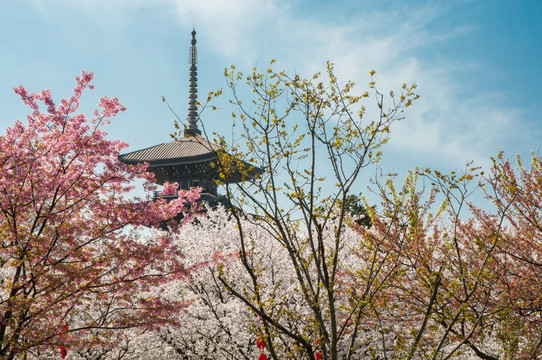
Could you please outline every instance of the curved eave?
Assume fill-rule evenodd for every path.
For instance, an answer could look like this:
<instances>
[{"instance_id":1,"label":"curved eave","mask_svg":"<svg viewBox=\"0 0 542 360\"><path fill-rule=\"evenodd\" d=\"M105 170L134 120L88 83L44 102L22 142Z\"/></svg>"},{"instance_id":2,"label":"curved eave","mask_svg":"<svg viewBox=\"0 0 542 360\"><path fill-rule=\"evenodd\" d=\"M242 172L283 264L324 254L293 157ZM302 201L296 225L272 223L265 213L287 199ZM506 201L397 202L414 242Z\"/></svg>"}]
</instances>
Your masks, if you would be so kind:
<instances>
[{"instance_id":1,"label":"curved eave","mask_svg":"<svg viewBox=\"0 0 542 360\"><path fill-rule=\"evenodd\" d=\"M185 138L168 143L159 144L154 146L138 150L118 156L119 160L124 163L130 165L135 165L145 163L149 164L148 171L155 172L161 168L180 166L187 166L205 163L210 163L217 160L217 152L221 152L216 145L205 142L197 137ZM238 169L229 174L227 181L231 183L236 182L253 179L262 173L263 170L244 161L242 161L244 169L251 169L246 173L242 174Z\"/></svg>"},{"instance_id":2,"label":"curved eave","mask_svg":"<svg viewBox=\"0 0 542 360\"><path fill-rule=\"evenodd\" d=\"M219 150L216 145L210 143L198 136L191 136L169 142L160 144L128 153L119 155L119 160L127 164L134 164L147 163L153 166L158 166L179 165L193 163L197 163L216 159L215 152Z\"/></svg>"},{"instance_id":3,"label":"curved eave","mask_svg":"<svg viewBox=\"0 0 542 360\"><path fill-rule=\"evenodd\" d=\"M127 154L119 155L119 160L126 164L133 165L144 163L148 163L150 168L164 166L173 166L178 165L193 164L203 162L213 161L216 159L216 155L213 151L211 153L188 157L171 158L163 159L148 160L142 159L127 159L126 156Z\"/></svg>"}]
</instances>

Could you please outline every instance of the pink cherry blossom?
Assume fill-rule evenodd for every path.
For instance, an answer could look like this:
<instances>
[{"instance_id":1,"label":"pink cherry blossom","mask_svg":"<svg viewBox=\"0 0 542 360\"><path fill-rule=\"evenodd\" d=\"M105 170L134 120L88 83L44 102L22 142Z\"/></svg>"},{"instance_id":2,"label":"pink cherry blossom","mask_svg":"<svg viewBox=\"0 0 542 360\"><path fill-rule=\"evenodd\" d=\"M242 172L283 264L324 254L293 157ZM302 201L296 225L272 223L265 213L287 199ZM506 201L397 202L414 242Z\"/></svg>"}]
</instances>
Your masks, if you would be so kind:
<instances>
[{"instance_id":1,"label":"pink cherry blossom","mask_svg":"<svg viewBox=\"0 0 542 360\"><path fill-rule=\"evenodd\" d=\"M127 146L124 142L108 139L103 128L111 118L126 110L116 98L100 98L100 108L90 120L77 111L80 98L86 88L92 89L93 73L82 72L70 97L54 103L49 89L33 94L20 85L13 90L30 109L26 124L16 121L0 139L0 242L2 249L0 262L0 359L13 359L28 353L59 349L62 357L78 349L114 341L108 333L111 329L144 328L155 329L165 324L177 325L176 317L170 316L189 304L181 298L165 299L152 292L152 288L172 280L185 278L189 274L182 261L181 249L172 242L172 237L182 224L174 219L180 212L184 213L182 223L190 222L198 208L193 202L199 197L199 190L180 191L178 199L168 202L161 200L153 202L150 195L142 198L131 195L134 180L142 180L144 189L154 190L153 175L146 172L146 165L128 166L118 160L119 151ZM168 231L150 233L146 228L166 224Z\"/></svg>"}]
</instances>

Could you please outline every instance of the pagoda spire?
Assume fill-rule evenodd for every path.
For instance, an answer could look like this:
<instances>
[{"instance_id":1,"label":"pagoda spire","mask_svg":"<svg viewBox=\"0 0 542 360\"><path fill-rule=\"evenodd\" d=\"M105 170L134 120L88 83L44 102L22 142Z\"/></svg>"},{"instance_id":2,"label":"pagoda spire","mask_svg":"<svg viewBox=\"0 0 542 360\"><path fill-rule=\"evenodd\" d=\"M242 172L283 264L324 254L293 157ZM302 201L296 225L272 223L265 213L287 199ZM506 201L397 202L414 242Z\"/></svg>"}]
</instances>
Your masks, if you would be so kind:
<instances>
[{"instance_id":1,"label":"pagoda spire","mask_svg":"<svg viewBox=\"0 0 542 360\"><path fill-rule=\"evenodd\" d=\"M197 102L197 64L196 33L194 27L191 33L192 37L189 59L190 68L189 87L189 94L188 119L188 127L185 128L184 133L185 136L189 136L200 135L201 133L197 126L198 117L196 104Z\"/></svg>"}]
</instances>

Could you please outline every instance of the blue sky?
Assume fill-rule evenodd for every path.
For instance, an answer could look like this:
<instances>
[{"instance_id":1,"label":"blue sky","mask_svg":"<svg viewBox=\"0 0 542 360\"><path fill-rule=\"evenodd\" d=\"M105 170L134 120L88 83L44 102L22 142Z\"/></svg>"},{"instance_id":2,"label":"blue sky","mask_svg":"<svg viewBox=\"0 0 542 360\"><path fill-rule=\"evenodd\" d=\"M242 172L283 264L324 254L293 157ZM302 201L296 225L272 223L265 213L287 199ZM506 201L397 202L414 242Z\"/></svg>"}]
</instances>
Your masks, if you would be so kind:
<instances>
[{"instance_id":1,"label":"blue sky","mask_svg":"<svg viewBox=\"0 0 542 360\"><path fill-rule=\"evenodd\" d=\"M271 58L277 59L276 67L308 76L325 68L325 60L334 61L339 79L355 81L364 89L369 80L368 72L375 68L377 84L382 91L397 90L403 82L416 82L421 98L406 114L406 119L393 129L391 142L384 150L383 170L400 172L417 165L445 170L462 169L468 160L487 166L491 156L502 150L509 158L518 153L525 157L531 150L540 151L542 99L542 22L542 1L441 1L340 0L336 1L291 0L3 0L0 15L0 126L1 133L17 119L23 119L28 111L10 89L20 83L33 92L49 87L56 99L69 96L74 85L73 78L83 70L95 73L95 90L86 94L83 109L89 115L100 95L117 96L128 110L113 121L108 130L110 136L127 141L133 150L169 141L174 117L160 99L164 95L182 118L186 117L188 97L188 56L190 32L195 24L198 35L198 65L200 98L209 91L224 88L223 69L233 63L243 71L257 65L264 68ZM216 112L204 114L207 129L229 132L231 110L224 101Z\"/></svg>"}]
</instances>

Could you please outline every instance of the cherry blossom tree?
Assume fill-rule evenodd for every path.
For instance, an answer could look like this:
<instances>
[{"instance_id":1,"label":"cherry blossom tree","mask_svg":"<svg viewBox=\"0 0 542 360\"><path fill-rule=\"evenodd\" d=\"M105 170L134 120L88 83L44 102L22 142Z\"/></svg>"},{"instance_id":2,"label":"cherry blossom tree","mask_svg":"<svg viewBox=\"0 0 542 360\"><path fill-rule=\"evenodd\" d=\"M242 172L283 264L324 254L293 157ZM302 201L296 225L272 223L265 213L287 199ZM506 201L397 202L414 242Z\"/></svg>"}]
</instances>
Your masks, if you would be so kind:
<instances>
[{"instance_id":1,"label":"cherry blossom tree","mask_svg":"<svg viewBox=\"0 0 542 360\"><path fill-rule=\"evenodd\" d=\"M382 344L382 349L393 349L396 357L408 359L425 358L460 358L464 355L468 358L496 359L495 355L503 350L494 337L493 324L495 312L498 308L499 293L496 288L495 263L497 236L488 236L488 224L483 224L474 216L478 209L468 206L467 197L479 187L471 183L478 175L473 167L460 177L454 173L447 175L427 170L421 173L424 180L430 180L430 184L419 184L419 174L416 170L408 175L402 187L396 188L394 183L388 179L385 185L378 187L382 202L382 211L373 222L386 224L371 229L375 238L393 237L405 244L404 256L401 260L401 273L385 296L386 301L377 310L383 326L390 328L399 347ZM492 216L489 223L502 233L502 218Z\"/></svg>"},{"instance_id":2,"label":"cherry blossom tree","mask_svg":"<svg viewBox=\"0 0 542 360\"><path fill-rule=\"evenodd\" d=\"M542 181L542 163L539 156L532 156L529 168L524 168L518 157L516 170L500 153L487 176L472 166L459 175L454 172L448 174L427 170L410 174L401 188L397 189L392 181L387 181L385 186L379 187L384 211L379 214L388 227L394 224L403 231L380 231L377 237L391 236L407 238L401 275L386 298L386 306L381 308L378 317L390 329L390 324L403 331L394 331L404 351L397 354L402 358L459 358L463 356L488 360L505 359L534 359L542 354L542 335L540 331L540 286L538 280L542 274L540 267L540 192ZM482 188L494 207L477 205L468 201L471 191ZM429 183L419 184L419 175ZM476 178L481 181L475 185L471 184ZM378 230L379 226L373 226L372 231ZM437 198L443 201L439 204L435 202ZM378 219L373 219L373 224L378 224Z\"/></svg>"},{"instance_id":3,"label":"cherry blossom tree","mask_svg":"<svg viewBox=\"0 0 542 360\"><path fill-rule=\"evenodd\" d=\"M261 74L255 68L248 76L236 71L233 67L226 72L227 80L233 95L232 103L238 108L233 117L241 123L243 144L218 136L218 143L227 151L219 156L218 167L226 180L231 172L243 169L243 164L253 164L264 171L253 181L223 185L232 206L232 215L237 221L239 236L239 256L248 280L242 283L225 271L218 278L225 288L248 307L262 322L259 334L271 358L292 357L312 359L316 356L334 360L339 358L354 359L357 355L356 345L363 335L355 329L394 274L401 246L383 246L370 249L385 254L375 258L373 271L365 274L363 290L352 292L341 287L341 277L351 264L352 244L344 240L352 230L347 224L348 215L353 215L353 195L364 205L356 191L363 170L379 162L382 146L388 142L391 126L403 118L403 112L417 97L414 85L403 84L397 97L392 91L386 97L376 89L372 70L368 91L359 91L351 81L341 85L334 74L333 64L328 63L324 77L318 73L308 79L275 71L271 67ZM293 290L273 294L262 282L262 264L253 260L255 235L244 230L243 214L236 210L236 205L253 212L259 217L260 232L269 234L283 251L281 261L291 274L288 278L277 279L277 289L288 286ZM249 99L239 99L243 82L249 91ZM371 96L375 97L374 110L367 110L366 103ZM360 271L368 264L358 261L351 271ZM251 167L244 167L249 175Z\"/></svg>"},{"instance_id":4,"label":"cherry blossom tree","mask_svg":"<svg viewBox=\"0 0 542 360\"><path fill-rule=\"evenodd\" d=\"M498 215L504 219L505 230L501 231L491 220L491 216L480 210L477 215L481 222L488 225L486 231L498 240L495 262L497 280L496 285L500 295L497 300L502 310L496 313L495 326L496 336L504 346L506 358L533 359L542 357L542 287L540 281L542 274L542 159L540 155L532 154L528 167L524 166L518 155L515 167L500 153L494 160L486 189L487 196L495 205Z\"/></svg>"},{"instance_id":5,"label":"cherry blossom tree","mask_svg":"<svg viewBox=\"0 0 542 360\"><path fill-rule=\"evenodd\" d=\"M180 212L185 212L184 222L192 218L192 205L199 195L197 190L179 192L179 200L168 203L164 200L153 202L146 198L134 198L129 194L135 180L141 180L146 191L153 190L152 175L145 172L146 166L127 166L118 161L118 152L127 145L118 140L108 140L103 129L110 119L125 109L116 98L102 97L90 121L77 111L83 90L89 88L93 75L84 71L77 80L72 96L55 104L49 90L33 93L20 86L13 89L31 110L24 123L19 120L0 137L0 284L0 358L8 359L35 354L54 348L63 357L72 350L108 342L108 330L138 327L153 328L175 322L170 315L186 305L182 298L168 299L153 294L152 288L172 279L185 277L188 273L181 261L180 249L172 244L171 237L180 225L173 218ZM140 229L165 222L170 230L151 237Z\"/></svg>"}]
</instances>

